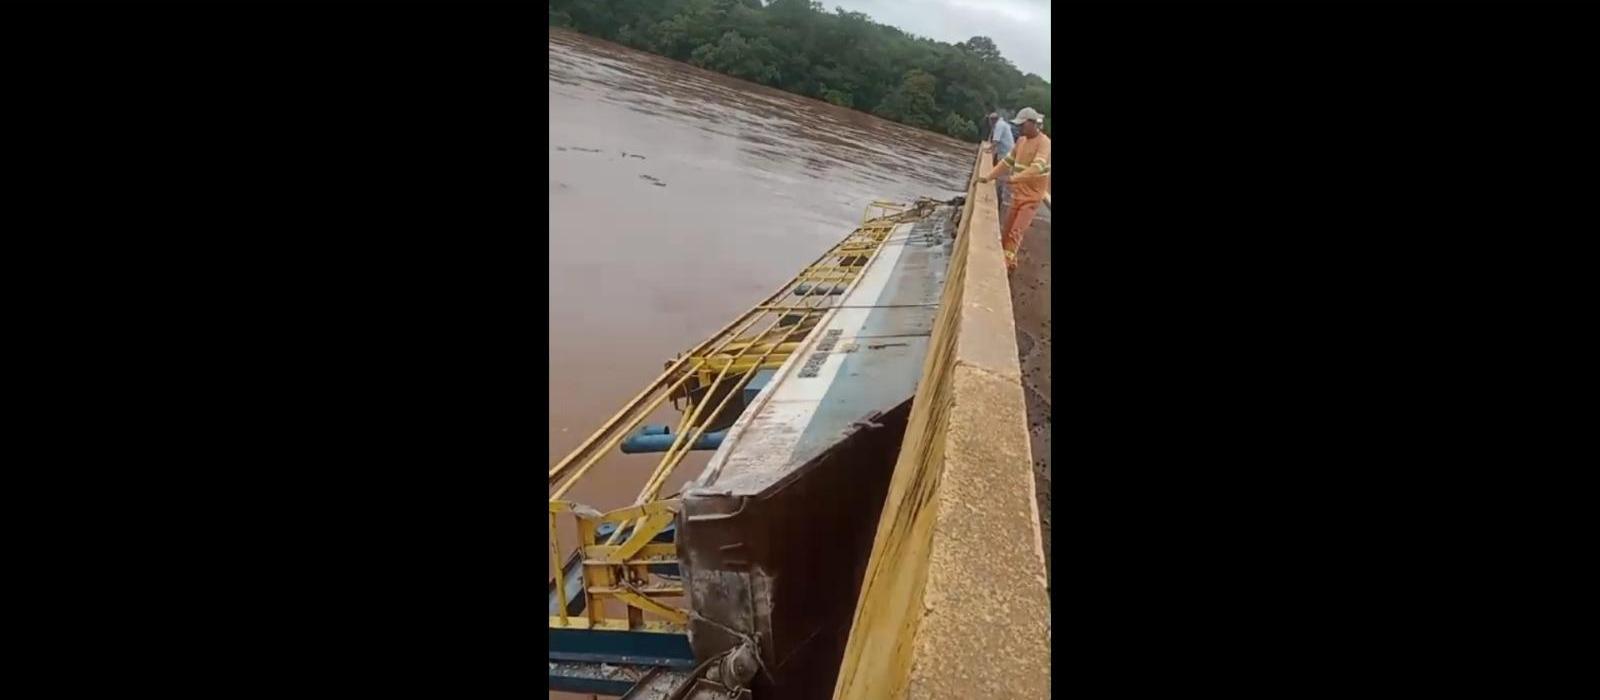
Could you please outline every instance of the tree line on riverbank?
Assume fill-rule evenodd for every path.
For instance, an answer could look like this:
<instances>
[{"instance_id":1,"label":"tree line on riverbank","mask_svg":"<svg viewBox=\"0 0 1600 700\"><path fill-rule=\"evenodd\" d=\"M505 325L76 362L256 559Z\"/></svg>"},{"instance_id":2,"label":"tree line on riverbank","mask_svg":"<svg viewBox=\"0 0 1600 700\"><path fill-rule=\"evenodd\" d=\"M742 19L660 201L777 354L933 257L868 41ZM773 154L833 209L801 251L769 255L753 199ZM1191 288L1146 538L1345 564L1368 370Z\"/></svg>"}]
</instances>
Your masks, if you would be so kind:
<instances>
[{"instance_id":1,"label":"tree line on riverbank","mask_svg":"<svg viewBox=\"0 0 1600 700\"><path fill-rule=\"evenodd\" d=\"M941 132L971 142L978 142L984 117L998 105L1012 111L1028 105L1050 116L1051 84L1036 74L1024 74L1003 56L990 38L978 36L954 45L912 35L873 21L866 15L837 8L828 13L819 2L800 0L550 0L549 23L743 79L866 112L918 128Z\"/></svg>"}]
</instances>

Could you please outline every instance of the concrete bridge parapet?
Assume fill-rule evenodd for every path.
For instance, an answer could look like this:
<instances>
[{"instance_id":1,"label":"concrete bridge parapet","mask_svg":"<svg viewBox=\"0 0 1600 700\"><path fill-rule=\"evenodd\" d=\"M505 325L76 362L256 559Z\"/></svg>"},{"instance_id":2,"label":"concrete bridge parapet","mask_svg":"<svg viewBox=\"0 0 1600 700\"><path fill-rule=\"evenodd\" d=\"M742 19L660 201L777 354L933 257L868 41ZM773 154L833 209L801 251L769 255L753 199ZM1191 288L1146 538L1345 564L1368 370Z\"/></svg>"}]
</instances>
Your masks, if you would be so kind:
<instances>
[{"instance_id":1,"label":"concrete bridge parapet","mask_svg":"<svg viewBox=\"0 0 1600 700\"><path fill-rule=\"evenodd\" d=\"M836 700L1017 698L1030 699L1050 697L1049 599L1029 427L1010 286L1000 250L997 197L993 184L978 184L973 178L932 340L878 527L834 693ZM974 164L974 175L992 166L990 155L980 152Z\"/></svg>"}]
</instances>

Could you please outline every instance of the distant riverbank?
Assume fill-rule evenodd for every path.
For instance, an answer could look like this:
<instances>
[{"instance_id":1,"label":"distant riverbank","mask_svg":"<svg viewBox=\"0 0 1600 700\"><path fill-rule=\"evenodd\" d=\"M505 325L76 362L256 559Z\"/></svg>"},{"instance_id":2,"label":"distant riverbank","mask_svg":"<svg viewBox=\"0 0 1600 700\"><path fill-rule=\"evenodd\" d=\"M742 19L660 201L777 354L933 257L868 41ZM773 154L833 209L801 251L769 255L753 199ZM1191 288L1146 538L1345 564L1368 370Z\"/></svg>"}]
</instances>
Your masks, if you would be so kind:
<instances>
[{"instance_id":1,"label":"distant riverbank","mask_svg":"<svg viewBox=\"0 0 1600 700\"><path fill-rule=\"evenodd\" d=\"M1024 74L1000 54L992 39L979 36L955 45L912 36L852 11L821 12L804 0L780 0L764 6L759 0L551 0L549 12L550 27L562 27L742 79L971 142L978 142L985 115L998 105L1014 110L1027 105L1051 115L1051 84L1036 74Z\"/></svg>"}]
</instances>

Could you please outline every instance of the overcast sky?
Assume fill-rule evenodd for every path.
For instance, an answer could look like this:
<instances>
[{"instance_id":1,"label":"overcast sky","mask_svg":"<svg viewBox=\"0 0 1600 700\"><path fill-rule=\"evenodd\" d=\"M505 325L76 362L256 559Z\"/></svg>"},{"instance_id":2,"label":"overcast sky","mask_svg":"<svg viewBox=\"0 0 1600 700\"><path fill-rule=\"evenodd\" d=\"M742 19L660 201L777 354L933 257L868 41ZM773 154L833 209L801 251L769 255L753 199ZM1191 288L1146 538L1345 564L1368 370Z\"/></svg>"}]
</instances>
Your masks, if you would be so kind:
<instances>
[{"instance_id":1,"label":"overcast sky","mask_svg":"<svg viewBox=\"0 0 1600 700\"><path fill-rule=\"evenodd\" d=\"M974 36L987 36L994 40L1003 55L1025 73L1035 73L1050 80L1050 0L822 0L830 12L836 7L869 15L875 21L897 27L910 33L950 43L962 42Z\"/></svg>"}]
</instances>

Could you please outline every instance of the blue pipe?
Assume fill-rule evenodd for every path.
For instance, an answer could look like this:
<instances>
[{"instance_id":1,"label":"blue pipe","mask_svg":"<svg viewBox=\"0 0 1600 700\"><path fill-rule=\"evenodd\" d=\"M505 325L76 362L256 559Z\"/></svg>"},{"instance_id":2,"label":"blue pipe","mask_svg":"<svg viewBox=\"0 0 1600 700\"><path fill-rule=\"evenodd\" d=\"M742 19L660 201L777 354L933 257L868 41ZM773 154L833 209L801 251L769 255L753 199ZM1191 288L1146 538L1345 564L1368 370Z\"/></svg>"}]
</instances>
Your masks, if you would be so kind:
<instances>
[{"instance_id":1,"label":"blue pipe","mask_svg":"<svg viewBox=\"0 0 1600 700\"><path fill-rule=\"evenodd\" d=\"M621 445L621 451L626 454L665 452L670 448L677 436L667 432L653 433L646 433L641 430L628 436ZM726 431L703 433L690 449L697 450L716 450L726 435ZM645 429L655 428L659 426L645 426Z\"/></svg>"}]
</instances>

